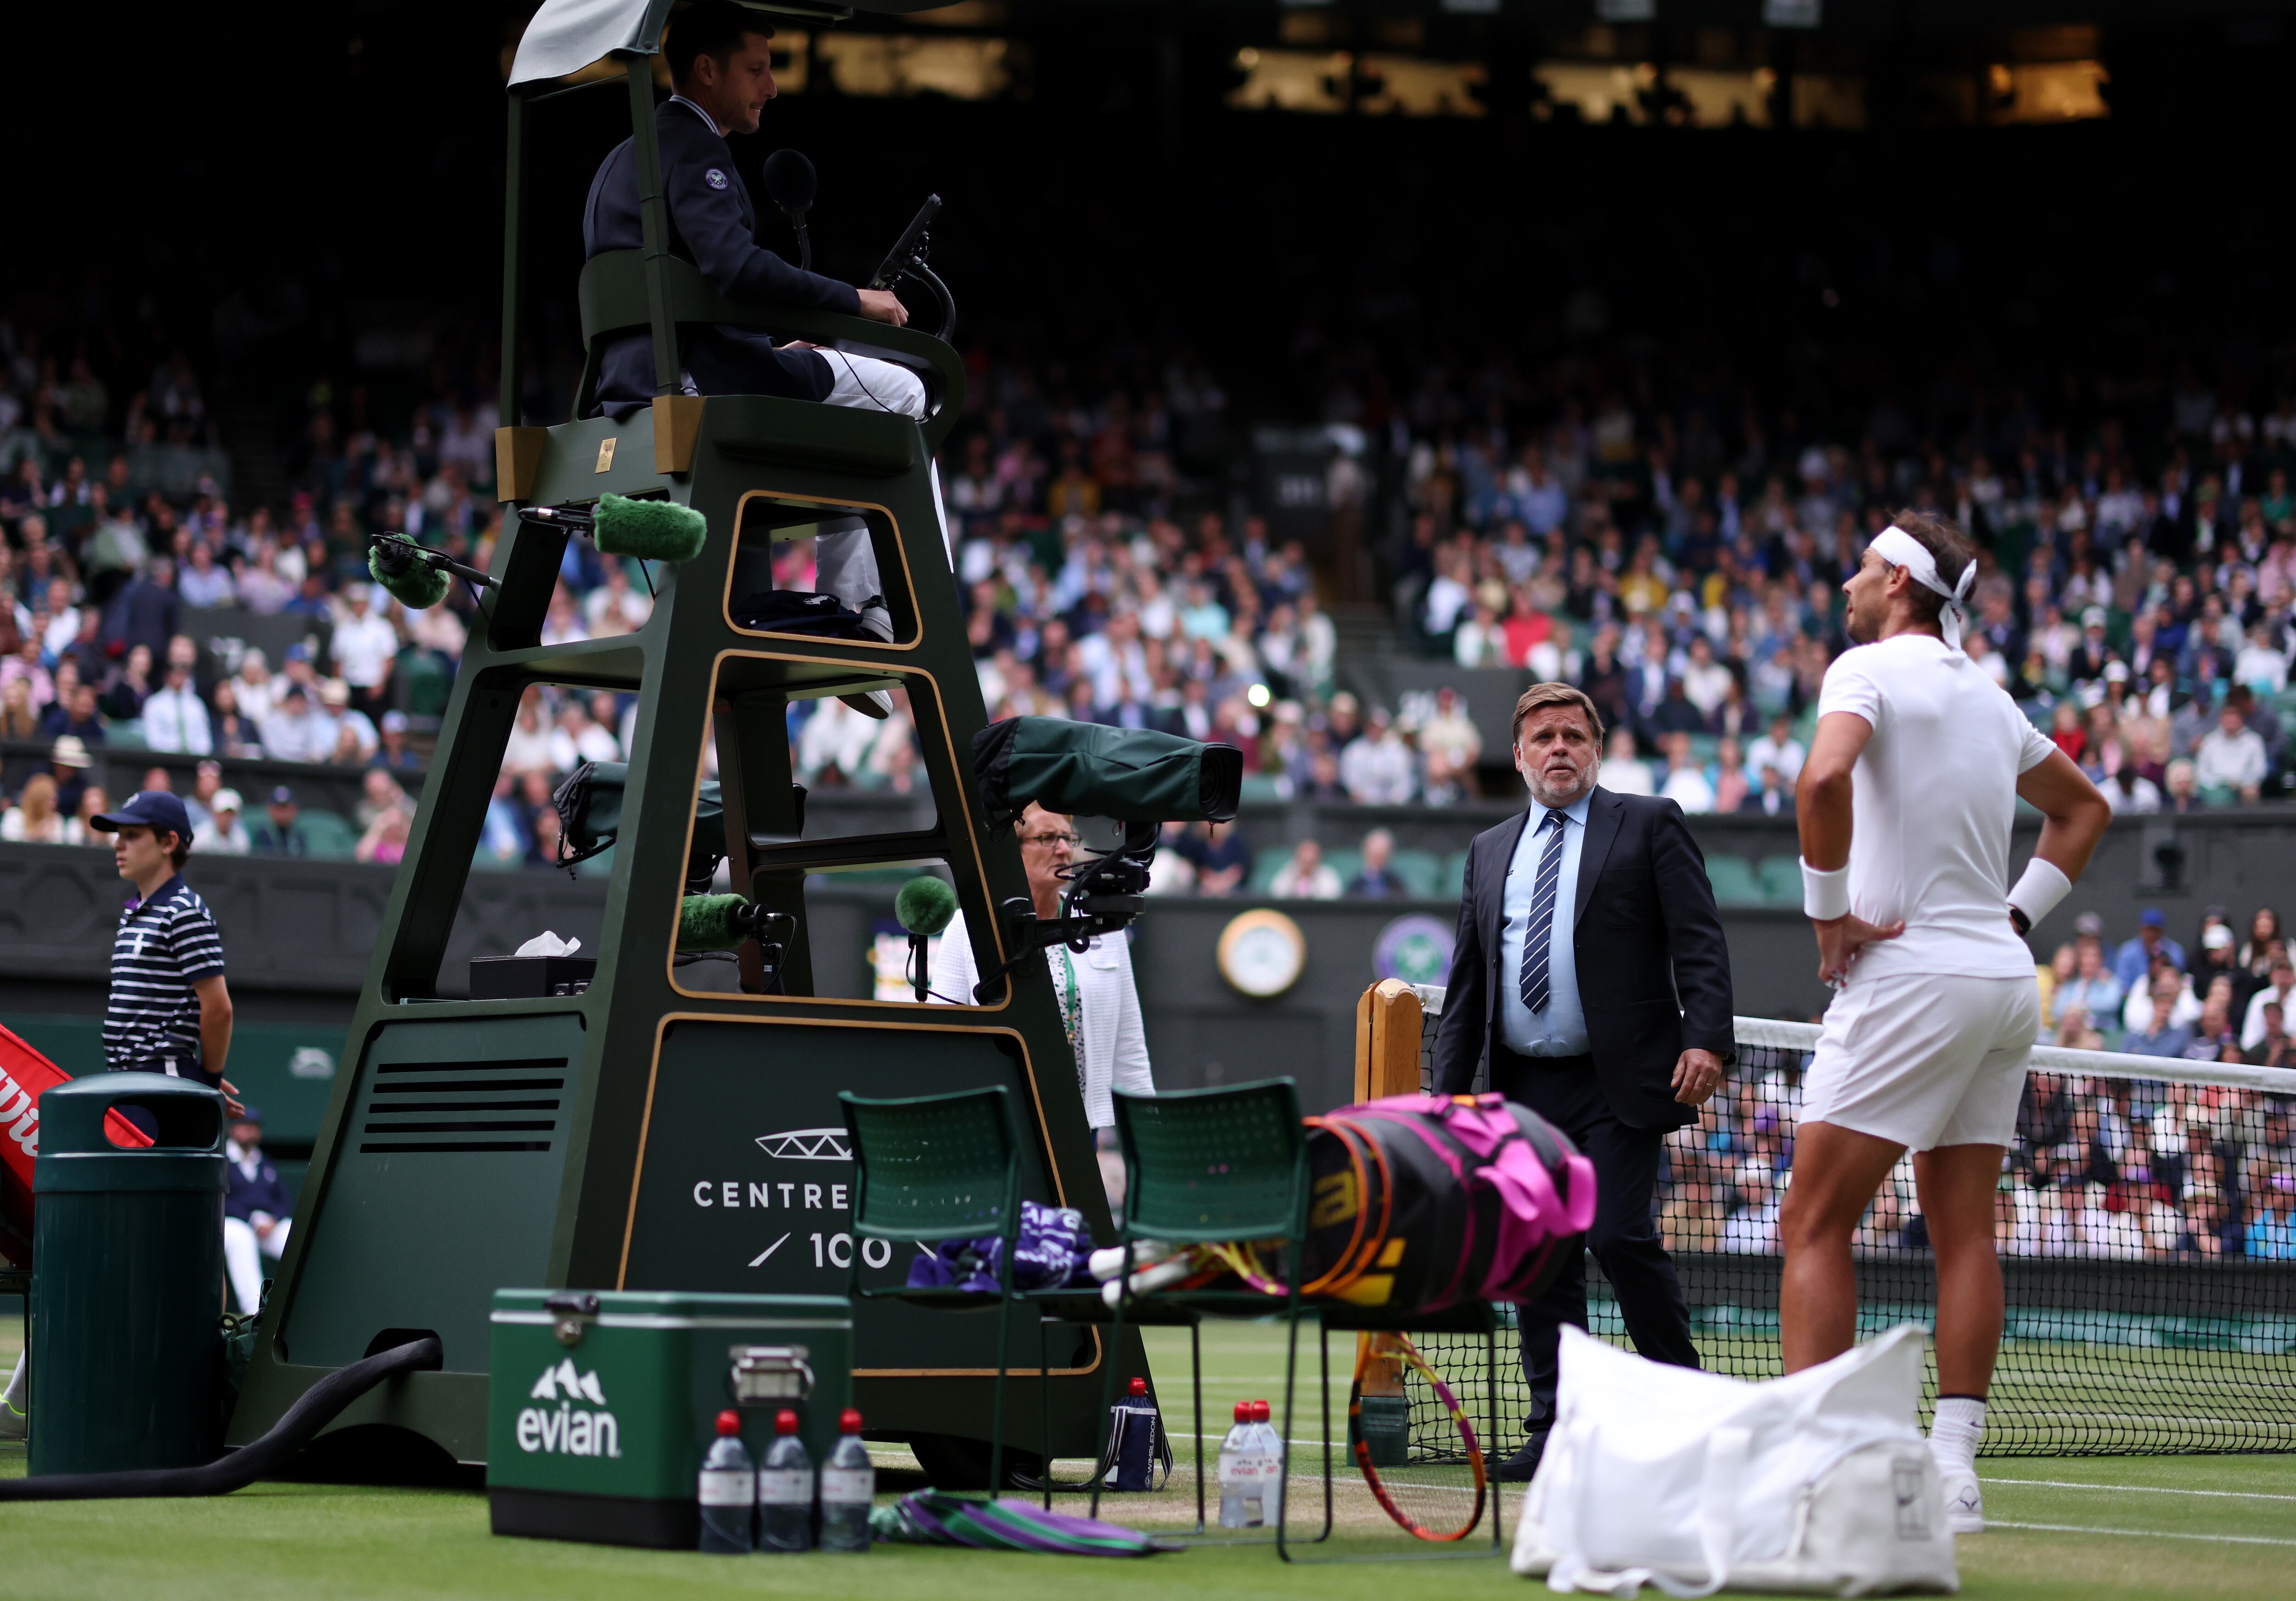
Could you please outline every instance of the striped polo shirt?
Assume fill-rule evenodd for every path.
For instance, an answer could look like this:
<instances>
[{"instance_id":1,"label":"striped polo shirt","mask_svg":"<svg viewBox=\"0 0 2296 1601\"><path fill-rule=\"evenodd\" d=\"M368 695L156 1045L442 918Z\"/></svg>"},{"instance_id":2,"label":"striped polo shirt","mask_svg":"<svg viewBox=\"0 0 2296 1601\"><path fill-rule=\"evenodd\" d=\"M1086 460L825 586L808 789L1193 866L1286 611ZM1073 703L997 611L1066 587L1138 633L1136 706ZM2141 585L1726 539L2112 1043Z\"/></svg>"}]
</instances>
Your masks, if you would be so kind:
<instances>
[{"instance_id":1,"label":"striped polo shirt","mask_svg":"<svg viewBox=\"0 0 2296 1601\"><path fill-rule=\"evenodd\" d=\"M225 964L218 927L209 906L177 874L144 900L129 899L121 915L111 959L111 983L104 1025L105 1064L110 1070L157 1070L162 1059L173 1058L173 1071L191 1077L200 1060L200 1005L193 986L197 981L224 973Z\"/></svg>"}]
</instances>

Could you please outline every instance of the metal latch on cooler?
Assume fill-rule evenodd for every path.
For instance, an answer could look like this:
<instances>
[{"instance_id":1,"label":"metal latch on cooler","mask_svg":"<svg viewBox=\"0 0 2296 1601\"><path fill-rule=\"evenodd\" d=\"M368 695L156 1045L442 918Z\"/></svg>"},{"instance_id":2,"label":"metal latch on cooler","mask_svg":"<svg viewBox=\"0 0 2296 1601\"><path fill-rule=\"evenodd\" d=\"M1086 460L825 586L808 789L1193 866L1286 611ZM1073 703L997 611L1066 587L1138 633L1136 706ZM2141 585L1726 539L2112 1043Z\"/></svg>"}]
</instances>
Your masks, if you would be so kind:
<instances>
[{"instance_id":1,"label":"metal latch on cooler","mask_svg":"<svg viewBox=\"0 0 2296 1601\"><path fill-rule=\"evenodd\" d=\"M543 1303L545 1310L554 1317L554 1332L560 1344L570 1347L578 1344L584 1337L588 1325L599 1316L600 1300L596 1294L564 1292L545 1296Z\"/></svg>"},{"instance_id":2,"label":"metal latch on cooler","mask_svg":"<svg viewBox=\"0 0 2296 1601\"><path fill-rule=\"evenodd\" d=\"M815 1376L808 1362L808 1348L801 1345L747 1345L732 1347L729 1352L733 1363L731 1379L736 1404L744 1405L806 1399L814 1386Z\"/></svg>"}]
</instances>

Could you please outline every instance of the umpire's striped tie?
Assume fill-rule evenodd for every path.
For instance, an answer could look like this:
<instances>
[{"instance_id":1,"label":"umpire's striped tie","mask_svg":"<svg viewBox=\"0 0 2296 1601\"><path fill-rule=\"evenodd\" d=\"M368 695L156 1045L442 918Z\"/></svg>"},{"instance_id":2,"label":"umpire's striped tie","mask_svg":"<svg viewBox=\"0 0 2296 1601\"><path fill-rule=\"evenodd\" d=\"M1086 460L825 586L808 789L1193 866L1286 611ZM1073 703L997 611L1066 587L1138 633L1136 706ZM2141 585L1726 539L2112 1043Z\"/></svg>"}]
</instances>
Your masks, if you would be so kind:
<instances>
[{"instance_id":1,"label":"umpire's striped tie","mask_svg":"<svg viewBox=\"0 0 2296 1601\"><path fill-rule=\"evenodd\" d=\"M1532 904L1526 929L1520 988L1525 1007L1534 1014L1541 1012L1548 1003L1551 935L1567 821L1566 813L1549 808L1540 826L1540 833L1550 834L1539 860Z\"/></svg>"}]
</instances>

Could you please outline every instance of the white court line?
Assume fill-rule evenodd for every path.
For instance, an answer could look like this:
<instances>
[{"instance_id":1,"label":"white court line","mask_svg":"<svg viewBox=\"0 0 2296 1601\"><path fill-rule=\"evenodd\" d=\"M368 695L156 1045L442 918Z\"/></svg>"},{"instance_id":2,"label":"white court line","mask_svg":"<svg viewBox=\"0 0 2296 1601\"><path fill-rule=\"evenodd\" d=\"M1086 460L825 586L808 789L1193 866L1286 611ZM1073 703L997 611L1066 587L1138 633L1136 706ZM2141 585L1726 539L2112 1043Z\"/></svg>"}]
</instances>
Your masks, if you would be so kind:
<instances>
[{"instance_id":1,"label":"white court line","mask_svg":"<svg viewBox=\"0 0 2296 1601\"><path fill-rule=\"evenodd\" d=\"M2296 1501L2296 1495L2265 1492L2243 1492L2134 1485L2112 1485L2086 1483L1994 1477L1981 1477L1981 1483L1988 1484L2025 1485L2114 1492L2159 1493L2204 1498L2251 1499L2276 1501Z\"/></svg>"},{"instance_id":2,"label":"white court line","mask_svg":"<svg viewBox=\"0 0 2296 1601\"><path fill-rule=\"evenodd\" d=\"M2000 1529L2078 1533L2087 1535L2107 1535L2144 1539L2171 1539L2213 1543L2256 1544L2280 1547L2296 1547L2296 1539L2259 1536L2147 1531L2005 1521L1987 1518L1987 1530Z\"/></svg>"}]
</instances>

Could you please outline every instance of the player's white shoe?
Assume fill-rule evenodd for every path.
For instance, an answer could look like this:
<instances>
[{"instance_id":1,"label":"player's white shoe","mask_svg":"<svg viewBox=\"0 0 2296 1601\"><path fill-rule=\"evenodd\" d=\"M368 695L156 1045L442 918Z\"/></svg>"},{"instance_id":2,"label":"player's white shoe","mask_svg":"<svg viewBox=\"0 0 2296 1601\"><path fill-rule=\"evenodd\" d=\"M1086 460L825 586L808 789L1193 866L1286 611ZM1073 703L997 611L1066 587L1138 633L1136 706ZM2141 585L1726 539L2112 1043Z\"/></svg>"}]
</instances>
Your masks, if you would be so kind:
<instances>
[{"instance_id":1,"label":"player's white shoe","mask_svg":"<svg viewBox=\"0 0 2296 1601\"><path fill-rule=\"evenodd\" d=\"M1985 1524L1980 1484L1972 1468L1939 1465L1948 1527L1954 1534L1982 1533Z\"/></svg>"},{"instance_id":2,"label":"player's white shoe","mask_svg":"<svg viewBox=\"0 0 2296 1601\"><path fill-rule=\"evenodd\" d=\"M0 1401L0 1442L24 1441L27 1437L27 1416L12 1407L4 1401Z\"/></svg>"}]
</instances>

